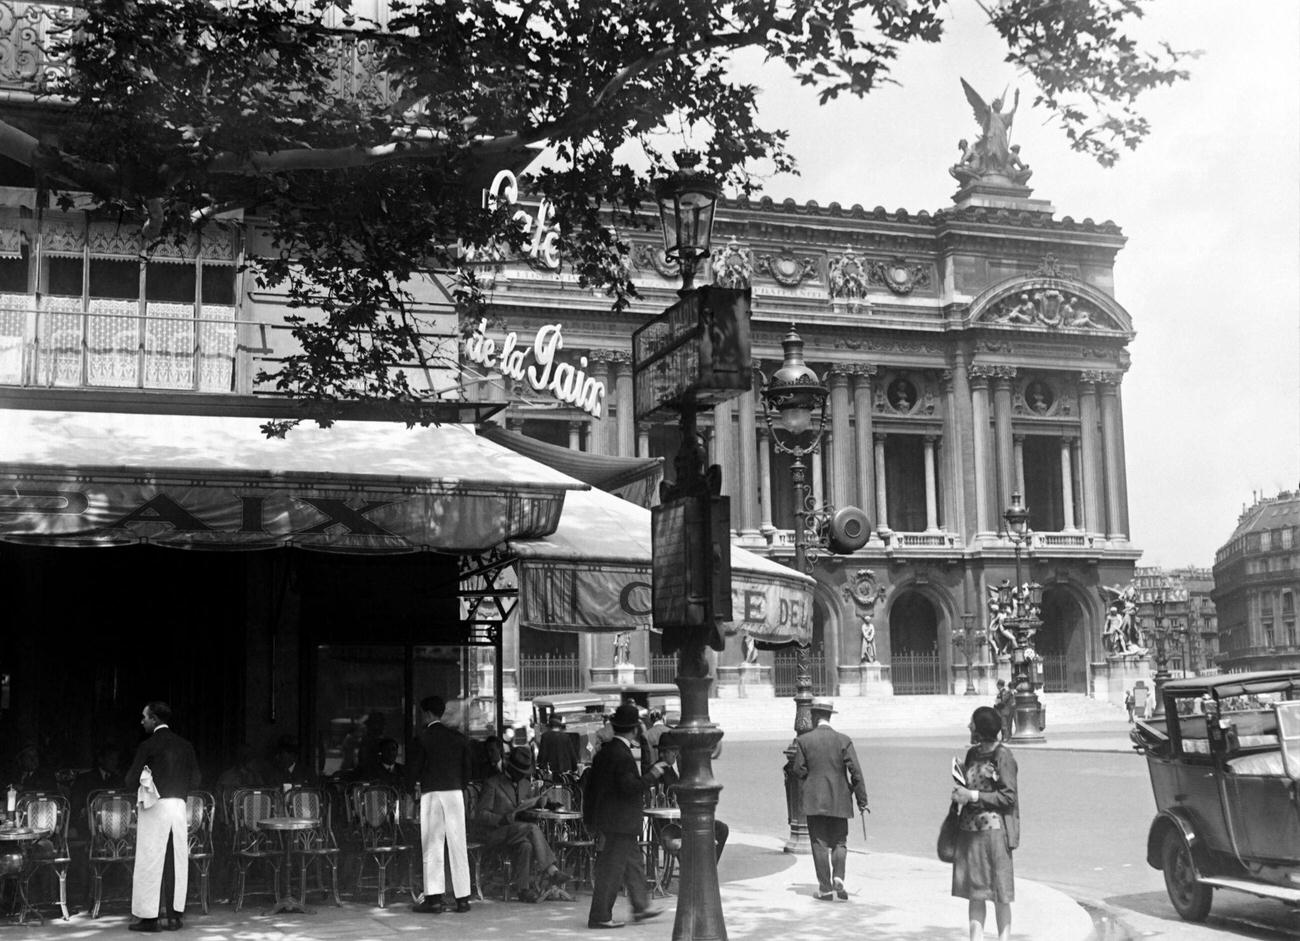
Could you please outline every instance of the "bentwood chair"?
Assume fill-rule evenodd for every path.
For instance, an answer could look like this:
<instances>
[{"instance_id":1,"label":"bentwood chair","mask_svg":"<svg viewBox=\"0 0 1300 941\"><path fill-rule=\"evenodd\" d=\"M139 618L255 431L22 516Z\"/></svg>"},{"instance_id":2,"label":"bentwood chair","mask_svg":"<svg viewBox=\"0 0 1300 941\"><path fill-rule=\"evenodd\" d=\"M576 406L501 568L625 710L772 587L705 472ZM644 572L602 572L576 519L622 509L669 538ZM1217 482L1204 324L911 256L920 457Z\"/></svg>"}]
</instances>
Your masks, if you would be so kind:
<instances>
[{"instance_id":1,"label":"bentwood chair","mask_svg":"<svg viewBox=\"0 0 1300 941\"><path fill-rule=\"evenodd\" d=\"M329 891L336 906L342 906L338 885L339 856L340 852L332 827L332 804L327 794L319 788L299 787L289 791L285 797L286 816L317 820L317 825L311 829L292 833L293 846L292 855L298 858L301 868L301 896L306 899L308 869L315 866L317 891ZM322 872L327 867L331 878L329 890L324 888Z\"/></svg>"},{"instance_id":2,"label":"bentwood chair","mask_svg":"<svg viewBox=\"0 0 1300 941\"><path fill-rule=\"evenodd\" d=\"M282 795L280 791L269 788L240 788L232 796L232 819L233 829L232 858L238 874L238 885L235 898L235 912L241 911L247 888L247 878L252 867L260 865L270 878L262 892L276 894L283 854L272 834L259 828L259 821L279 815Z\"/></svg>"},{"instance_id":3,"label":"bentwood chair","mask_svg":"<svg viewBox=\"0 0 1300 941\"><path fill-rule=\"evenodd\" d=\"M360 789L356 797L361 839L360 863L357 870L356 895L362 893L368 863L374 862L376 872L373 887L377 892L377 903L380 908L386 907L386 896L389 889L405 888L414 894L413 844L407 840L402 826L400 797L396 789L388 785L370 784ZM389 867L395 859L399 860L404 857L407 865L407 879L404 886L390 885L388 874Z\"/></svg>"},{"instance_id":4,"label":"bentwood chair","mask_svg":"<svg viewBox=\"0 0 1300 941\"><path fill-rule=\"evenodd\" d=\"M216 809L214 796L208 791L191 791L186 795L187 837L189 862L197 877L199 900L203 914L208 914L210 897L210 873L215 854L213 828Z\"/></svg>"},{"instance_id":5,"label":"bentwood chair","mask_svg":"<svg viewBox=\"0 0 1300 941\"><path fill-rule=\"evenodd\" d=\"M88 854L92 883L91 918L97 918L104 900L104 876L114 868L133 869L135 854L135 820L136 810L134 796L128 792L113 790L92 791L87 800L88 823L90 834Z\"/></svg>"},{"instance_id":6,"label":"bentwood chair","mask_svg":"<svg viewBox=\"0 0 1300 941\"><path fill-rule=\"evenodd\" d=\"M16 809L18 817L28 829L35 831L41 836L27 848L23 876L23 894L31 901L31 879L43 872L51 873L57 878L58 901L64 920L70 918L67 897L67 876L71 860L68 844L68 830L70 811L68 799L59 794L34 793L21 795Z\"/></svg>"}]
</instances>

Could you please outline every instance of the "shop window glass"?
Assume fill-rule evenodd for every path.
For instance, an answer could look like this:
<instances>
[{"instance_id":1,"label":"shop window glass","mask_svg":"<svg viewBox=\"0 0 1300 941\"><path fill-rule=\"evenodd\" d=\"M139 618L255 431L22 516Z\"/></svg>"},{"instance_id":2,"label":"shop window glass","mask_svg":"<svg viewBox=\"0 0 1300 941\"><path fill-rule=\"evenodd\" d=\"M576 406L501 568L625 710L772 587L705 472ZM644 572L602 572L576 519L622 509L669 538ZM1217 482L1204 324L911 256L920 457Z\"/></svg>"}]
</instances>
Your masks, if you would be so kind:
<instances>
[{"instance_id":1,"label":"shop window glass","mask_svg":"<svg viewBox=\"0 0 1300 941\"><path fill-rule=\"evenodd\" d=\"M23 369L23 348L28 311L33 305L28 290L28 263L25 257L14 258L0 257L0 384L17 384L22 381Z\"/></svg>"}]
</instances>

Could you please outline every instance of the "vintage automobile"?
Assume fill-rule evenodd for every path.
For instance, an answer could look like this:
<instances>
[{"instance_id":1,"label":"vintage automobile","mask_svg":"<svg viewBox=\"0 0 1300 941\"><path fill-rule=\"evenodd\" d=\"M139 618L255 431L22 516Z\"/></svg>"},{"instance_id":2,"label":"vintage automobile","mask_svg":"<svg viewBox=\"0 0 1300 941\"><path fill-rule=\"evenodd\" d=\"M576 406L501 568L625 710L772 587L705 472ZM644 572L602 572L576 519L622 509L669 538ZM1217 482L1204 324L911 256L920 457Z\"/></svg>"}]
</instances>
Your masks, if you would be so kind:
<instances>
[{"instance_id":1,"label":"vintage automobile","mask_svg":"<svg viewBox=\"0 0 1300 941\"><path fill-rule=\"evenodd\" d=\"M1146 757L1157 809L1147 840L1147 864L1162 871L1169 898L1182 919L1202 922L1211 910L1214 889L1232 889L1300 906L1300 670L1221 675L1168 681L1162 689L1164 715L1137 720L1132 735L1135 748Z\"/></svg>"}]
</instances>

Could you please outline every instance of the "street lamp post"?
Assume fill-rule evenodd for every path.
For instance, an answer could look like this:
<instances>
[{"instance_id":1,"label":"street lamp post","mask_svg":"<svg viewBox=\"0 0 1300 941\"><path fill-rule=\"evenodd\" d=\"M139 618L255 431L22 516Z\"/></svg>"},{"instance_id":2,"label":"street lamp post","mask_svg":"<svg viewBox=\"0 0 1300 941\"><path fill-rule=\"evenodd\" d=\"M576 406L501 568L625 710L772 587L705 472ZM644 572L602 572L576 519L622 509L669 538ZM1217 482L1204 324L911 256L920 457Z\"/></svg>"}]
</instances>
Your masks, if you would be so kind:
<instances>
[{"instance_id":1,"label":"street lamp post","mask_svg":"<svg viewBox=\"0 0 1300 941\"><path fill-rule=\"evenodd\" d=\"M762 394L765 418L776 451L792 456L791 468L795 502L794 569L810 575L812 567L807 551L810 519L818 510L810 489L803 458L817 451L825 429L828 390L804 360L802 340L793 325L783 341L783 363L766 384ZM785 787L790 835L785 846L786 853L810 853L806 818L802 810L802 782L789 771L795 747L793 741L786 751ZM810 648L808 644L796 644L796 683L794 732L798 735L812 728L811 712L812 692Z\"/></svg>"},{"instance_id":2,"label":"street lamp post","mask_svg":"<svg viewBox=\"0 0 1300 941\"><path fill-rule=\"evenodd\" d=\"M1045 741L1042 731L1044 726L1041 704L1038 699L1030 673L1030 665L1036 656L1032 638L1041 627L1041 584L1023 582L1021 571L1021 548L1030 537L1028 509L1023 504L1019 491L1012 493L1012 502L1003 515L1009 538L1013 541L1015 556L1015 584L999 586L999 605L1001 610L1012 612L1003 619L1016 638L1012 653L1015 699L1015 717L1012 741L1018 743L1039 743Z\"/></svg>"},{"instance_id":3,"label":"street lamp post","mask_svg":"<svg viewBox=\"0 0 1300 941\"><path fill-rule=\"evenodd\" d=\"M1166 604L1165 587L1161 586L1152 602L1154 618L1154 628L1150 633L1153 641L1154 657L1157 669L1154 677L1155 691L1155 707L1152 715L1163 715L1163 687L1171 677L1168 670L1169 646L1172 639L1171 635L1176 635L1180 638L1186 633L1181 626L1175 628L1172 621L1166 625Z\"/></svg>"},{"instance_id":4,"label":"street lamp post","mask_svg":"<svg viewBox=\"0 0 1300 941\"><path fill-rule=\"evenodd\" d=\"M681 722L665 737L680 753L680 780L675 790L684 834L679 854L680 886L673 935L674 941L724 941L727 937L717 877L714 822L720 786L712 774L711 755L722 738L722 730L711 722L708 709L709 667L705 653L707 629L684 629L679 654L677 684L681 694ZM658 183L655 190L668 258L678 262L684 284L678 294L684 298L693 292L695 266L710 250L714 208L720 191L716 180L695 169L699 155L686 151L676 154L679 169ZM707 498L717 492L713 484L718 475L710 475L697 427L697 408L694 400L686 400L680 407L681 446L675 463L676 481L664 490L664 502L683 497Z\"/></svg>"},{"instance_id":5,"label":"street lamp post","mask_svg":"<svg viewBox=\"0 0 1300 941\"><path fill-rule=\"evenodd\" d=\"M964 657L966 686L963 694L969 696L978 694L972 679L972 662L977 651L984 641L976 627L976 615L972 613L963 613L962 618L962 625L961 632L953 637L954 645L960 649Z\"/></svg>"}]
</instances>

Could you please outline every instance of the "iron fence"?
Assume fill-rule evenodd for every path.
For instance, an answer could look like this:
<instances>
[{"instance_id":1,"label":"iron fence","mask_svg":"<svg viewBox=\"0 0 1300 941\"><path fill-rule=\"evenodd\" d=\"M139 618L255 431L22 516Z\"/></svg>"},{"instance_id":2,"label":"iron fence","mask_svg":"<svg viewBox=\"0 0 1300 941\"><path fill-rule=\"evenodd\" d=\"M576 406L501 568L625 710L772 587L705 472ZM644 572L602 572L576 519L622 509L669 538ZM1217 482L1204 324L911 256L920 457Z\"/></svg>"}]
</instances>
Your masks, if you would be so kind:
<instances>
[{"instance_id":1,"label":"iron fence","mask_svg":"<svg viewBox=\"0 0 1300 941\"><path fill-rule=\"evenodd\" d=\"M936 695L948 693L938 652L894 651L891 656L890 671L894 695Z\"/></svg>"},{"instance_id":2,"label":"iron fence","mask_svg":"<svg viewBox=\"0 0 1300 941\"><path fill-rule=\"evenodd\" d=\"M1069 692L1067 659L1065 653L1040 654L1041 679L1043 691L1048 693Z\"/></svg>"},{"instance_id":3,"label":"iron fence","mask_svg":"<svg viewBox=\"0 0 1300 941\"><path fill-rule=\"evenodd\" d=\"M675 683L678 672L678 659L672 655L650 656L649 671L649 682L656 683Z\"/></svg>"},{"instance_id":4,"label":"iron fence","mask_svg":"<svg viewBox=\"0 0 1300 941\"><path fill-rule=\"evenodd\" d=\"M797 688L797 672L796 655L793 650L780 650L775 653L773 676L776 697L789 697L795 695ZM810 656L810 668L813 695L829 695L830 686L825 655L820 651L813 651Z\"/></svg>"},{"instance_id":5,"label":"iron fence","mask_svg":"<svg viewBox=\"0 0 1300 941\"><path fill-rule=\"evenodd\" d=\"M530 699L541 696L584 691L579 663L577 656L546 656L539 657L521 657L519 661L519 694L521 699Z\"/></svg>"}]
</instances>

